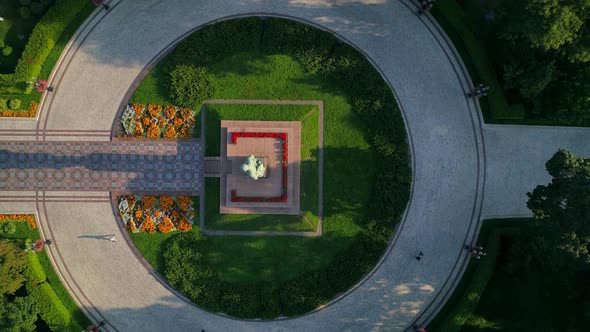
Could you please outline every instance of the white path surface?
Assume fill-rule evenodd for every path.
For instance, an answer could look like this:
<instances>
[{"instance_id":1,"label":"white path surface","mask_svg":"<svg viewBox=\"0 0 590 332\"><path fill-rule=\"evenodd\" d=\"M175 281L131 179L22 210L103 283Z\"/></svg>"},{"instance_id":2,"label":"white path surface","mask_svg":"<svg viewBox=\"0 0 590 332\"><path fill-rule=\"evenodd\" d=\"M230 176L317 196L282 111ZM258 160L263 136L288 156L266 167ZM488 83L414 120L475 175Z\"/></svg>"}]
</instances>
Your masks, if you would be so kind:
<instances>
[{"instance_id":1,"label":"white path surface","mask_svg":"<svg viewBox=\"0 0 590 332\"><path fill-rule=\"evenodd\" d=\"M492 125L485 125L484 131L487 161L484 207L482 214L485 218L515 216L532 216L526 205L527 198L526 193L532 191L537 185L550 183L551 178L546 171L545 164L558 149L566 149L577 155L590 158L590 128L528 126Z\"/></svg>"},{"instance_id":2,"label":"white path surface","mask_svg":"<svg viewBox=\"0 0 590 332\"><path fill-rule=\"evenodd\" d=\"M354 291L324 309L296 319L268 322L249 322L233 320L204 312L185 302L161 284L143 267L126 242L112 243L84 237L89 234L122 234L107 203L87 203L79 213L80 203L53 203L36 208L43 210L42 226L56 241L51 253L75 297L90 315L109 321L108 330L131 331L295 331L379 331L402 330L411 325L418 316L430 317L452 287L456 276L460 274L467 258L462 250L463 244L474 236L481 209L484 175L484 155L479 113L473 101L465 99L465 91L472 85L443 38L432 25L414 14L415 8L403 0L293 0L287 1L253 0L166 0L126 0L113 7L107 15L102 12L96 16L68 54L53 83L58 88L44 105L40 117L40 128L47 130L109 130L121 104L126 102L125 96L143 68L178 37L206 23L229 16L261 13L294 17L329 29L364 51L376 64L393 88L405 115L411 142L414 181L412 197L405 218L389 253L375 272ZM419 263L413 258L421 249L425 255Z\"/></svg>"}]
</instances>

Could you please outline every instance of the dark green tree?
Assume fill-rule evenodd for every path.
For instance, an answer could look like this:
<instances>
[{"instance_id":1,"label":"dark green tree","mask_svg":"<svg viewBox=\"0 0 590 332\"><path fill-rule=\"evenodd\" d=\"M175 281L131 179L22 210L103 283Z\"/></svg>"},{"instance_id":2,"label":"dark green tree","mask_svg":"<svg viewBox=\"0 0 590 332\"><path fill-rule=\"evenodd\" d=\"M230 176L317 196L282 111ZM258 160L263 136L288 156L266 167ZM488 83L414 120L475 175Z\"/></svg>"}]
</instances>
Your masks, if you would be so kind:
<instances>
[{"instance_id":1,"label":"dark green tree","mask_svg":"<svg viewBox=\"0 0 590 332\"><path fill-rule=\"evenodd\" d=\"M552 177L551 183L537 186L533 191L526 194L529 198L527 205L541 225L539 235L544 238L543 246L554 252L546 257L551 259L554 266L560 266L571 262L580 268L590 268L590 159L582 158L564 150L559 150L546 164L546 169Z\"/></svg>"},{"instance_id":2,"label":"dark green tree","mask_svg":"<svg viewBox=\"0 0 590 332\"><path fill-rule=\"evenodd\" d=\"M25 273L27 261L26 258L26 253L21 249L17 247L13 241L7 240L0 240L0 296L3 294L8 293L12 294L22 286L25 281Z\"/></svg>"},{"instance_id":3,"label":"dark green tree","mask_svg":"<svg viewBox=\"0 0 590 332\"><path fill-rule=\"evenodd\" d=\"M0 330L10 332L22 332L35 331L35 322L37 319L37 310L34 301L31 297L15 297L14 302L9 302L4 296L0 296Z\"/></svg>"}]
</instances>

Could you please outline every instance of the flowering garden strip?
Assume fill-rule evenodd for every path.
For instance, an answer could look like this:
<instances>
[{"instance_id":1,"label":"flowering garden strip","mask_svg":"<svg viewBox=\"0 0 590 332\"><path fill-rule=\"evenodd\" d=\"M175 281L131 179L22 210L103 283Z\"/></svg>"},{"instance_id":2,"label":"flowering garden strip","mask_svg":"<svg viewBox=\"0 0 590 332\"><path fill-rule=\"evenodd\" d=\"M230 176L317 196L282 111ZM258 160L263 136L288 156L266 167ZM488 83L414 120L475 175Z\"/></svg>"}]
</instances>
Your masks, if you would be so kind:
<instances>
[{"instance_id":1,"label":"flowering garden strip","mask_svg":"<svg viewBox=\"0 0 590 332\"><path fill-rule=\"evenodd\" d=\"M135 103L126 106L126 108L121 116L122 136L126 137L145 138L160 138L175 139L179 138L186 139L192 138L195 124L195 112L187 108L182 108L174 106L164 106L153 104L147 104Z\"/></svg>"},{"instance_id":2,"label":"flowering garden strip","mask_svg":"<svg viewBox=\"0 0 590 332\"><path fill-rule=\"evenodd\" d=\"M119 213L128 230L132 233L142 232L152 234L157 231L161 233L169 233L173 231L179 231L184 232L189 231L194 223L195 212L192 198L188 196L173 196L125 195L118 198L118 203Z\"/></svg>"},{"instance_id":3,"label":"flowering garden strip","mask_svg":"<svg viewBox=\"0 0 590 332\"><path fill-rule=\"evenodd\" d=\"M231 191L231 202L286 202L288 199L288 178L287 174L288 170L288 133L264 132L233 132L231 135L232 144L237 144L239 137L250 138L274 138L282 140L282 148L283 152L282 157L282 192L280 196L270 197L248 197L238 196L235 189Z\"/></svg>"},{"instance_id":4,"label":"flowering garden strip","mask_svg":"<svg viewBox=\"0 0 590 332\"><path fill-rule=\"evenodd\" d=\"M6 214L2 214L4 215L0 215L0 224L4 222L11 221L24 221L28 223L30 229L33 230L37 228L35 221L34 215L22 214L16 215L18 214L12 214L8 215Z\"/></svg>"}]
</instances>

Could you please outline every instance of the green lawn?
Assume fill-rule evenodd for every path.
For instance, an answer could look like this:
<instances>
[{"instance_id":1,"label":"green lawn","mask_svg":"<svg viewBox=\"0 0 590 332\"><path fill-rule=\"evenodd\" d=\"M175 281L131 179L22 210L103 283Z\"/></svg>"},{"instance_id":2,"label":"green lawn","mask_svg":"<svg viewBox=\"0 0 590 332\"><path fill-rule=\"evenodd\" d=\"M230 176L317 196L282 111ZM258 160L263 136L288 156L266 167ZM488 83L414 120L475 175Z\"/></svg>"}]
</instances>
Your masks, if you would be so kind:
<instances>
[{"instance_id":1,"label":"green lawn","mask_svg":"<svg viewBox=\"0 0 590 332\"><path fill-rule=\"evenodd\" d=\"M259 53L241 53L227 58L208 69L216 81L217 89L214 99L252 99L323 100L325 104L324 145L325 166L324 193L324 236L317 238L287 237L211 237L213 243L210 258L220 278L226 281L262 281L277 284L294 277L303 272L326 267L334 256L348 246L361 229L366 213L374 176L374 157L369 145L365 139L360 119L353 113L345 95L330 81L316 75L306 73L298 62L289 55L266 55ZM310 113L310 106L281 105L278 109L267 105L211 105L207 123L207 155L218 155L219 132L216 117L218 113L238 120L257 119L278 120L301 119ZM165 74L159 64L147 75L131 98L131 102L172 104L168 97ZM217 210L218 181L207 179L206 224L213 224L209 217ZM302 158L316 158L317 134L302 136ZM306 194L301 196L303 210L316 211L316 197ZM240 217L233 216L216 223L215 228L224 227L236 229ZM296 220L279 225L286 230L303 230L307 225ZM255 217L256 226L263 229L278 229L277 222L270 228L266 220L271 217ZM301 177L302 192L308 193L306 183L317 183L317 174L312 177ZM147 257L153 257L157 247L141 246L140 251ZM318 124L314 116L303 121L307 132L307 124ZM314 166L315 162L301 168L307 175ZM318 192L311 187L311 192ZM133 240L138 238L134 233Z\"/></svg>"},{"instance_id":2,"label":"green lawn","mask_svg":"<svg viewBox=\"0 0 590 332\"><path fill-rule=\"evenodd\" d=\"M435 331L516 331L522 330L541 331L584 331L590 323L590 280L587 273L582 272L569 274L562 271L554 272L543 270L537 267L525 268L522 263L512 258L511 246L518 240L521 231L531 219L498 219L484 221L479 240L486 248L488 255L480 261L472 260L452 296L427 329Z\"/></svg>"},{"instance_id":3,"label":"green lawn","mask_svg":"<svg viewBox=\"0 0 590 332\"><path fill-rule=\"evenodd\" d=\"M51 287L59 299L68 311L72 318L70 325L63 329L65 331L73 331L77 332L82 330L91 323L90 321L80 309L70 295L62 283L54 269L48 256L45 250L36 254L45 274L47 278L46 281ZM38 229L30 230L27 221L17 221L16 224L17 228L15 234L0 234L0 238L23 240L29 239L34 240L40 238L40 234ZM59 315L59 311L55 311L54 315Z\"/></svg>"}]
</instances>

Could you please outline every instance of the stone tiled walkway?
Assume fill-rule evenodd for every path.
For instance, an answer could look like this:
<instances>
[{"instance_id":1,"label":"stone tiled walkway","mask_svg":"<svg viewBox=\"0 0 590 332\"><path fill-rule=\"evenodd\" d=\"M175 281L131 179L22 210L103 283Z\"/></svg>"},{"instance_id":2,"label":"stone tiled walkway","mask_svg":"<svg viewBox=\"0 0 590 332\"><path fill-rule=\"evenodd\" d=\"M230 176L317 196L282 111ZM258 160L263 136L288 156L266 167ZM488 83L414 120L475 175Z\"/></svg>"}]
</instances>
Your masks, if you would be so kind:
<instances>
[{"instance_id":1,"label":"stone tiled walkway","mask_svg":"<svg viewBox=\"0 0 590 332\"><path fill-rule=\"evenodd\" d=\"M0 190L91 191L139 191L178 192L198 194L201 188L201 144L197 141L153 140L131 140L107 142L38 142L32 141L0 142Z\"/></svg>"}]
</instances>

